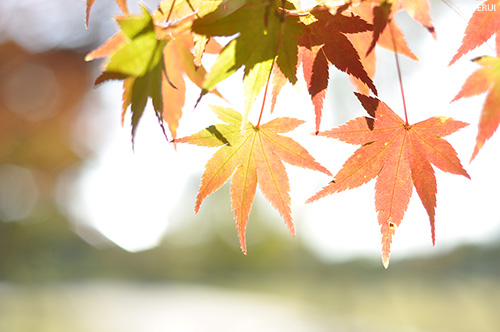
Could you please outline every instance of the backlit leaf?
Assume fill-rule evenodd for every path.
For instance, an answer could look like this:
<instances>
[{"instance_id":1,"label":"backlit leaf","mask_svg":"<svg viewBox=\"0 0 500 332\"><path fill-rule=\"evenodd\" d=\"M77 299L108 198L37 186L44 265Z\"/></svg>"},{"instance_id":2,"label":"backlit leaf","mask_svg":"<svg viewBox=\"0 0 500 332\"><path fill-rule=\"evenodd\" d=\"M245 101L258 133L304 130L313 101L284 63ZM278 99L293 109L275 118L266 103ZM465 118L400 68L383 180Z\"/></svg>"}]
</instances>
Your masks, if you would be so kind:
<instances>
[{"instance_id":1,"label":"backlit leaf","mask_svg":"<svg viewBox=\"0 0 500 332\"><path fill-rule=\"evenodd\" d=\"M227 3L223 3L213 12L193 22L193 32L208 36L230 36L237 35L222 50L215 63L208 74L203 86L205 92L211 91L220 82L226 79L240 68L245 66L243 79L245 102L245 108L243 114L243 127L246 125L249 113L254 101L265 85L269 77L275 57L277 65L290 82L296 83L297 43L294 35L302 30L302 25L297 17L285 18L278 8L282 1L254 0L238 1L239 7L232 6L228 8ZM286 2L287 6L292 6L290 3Z\"/></svg>"},{"instance_id":2,"label":"backlit leaf","mask_svg":"<svg viewBox=\"0 0 500 332\"><path fill-rule=\"evenodd\" d=\"M487 140L495 133L500 123L500 57L491 57L485 56L473 60L482 67L469 76L459 92L452 101L452 102L464 97L469 97L488 92L482 111L478 126L478 133L476 139L476 144L471 158L471 162L475 158L479 151Z\"/></svg>"},{"instance_id":3,"label":"backlit leaf","mask_svg":"<svg viewBox=\"0 0 500 332\"><path fill-rule=\"evenodd\" d=\"M91 9L94 4L96 0L87 0L86 3L86 13L85 24L86 28L88 28L89 22L89 18ZM126 0L115 0L118 5L124 14L127 15L129 14L126 2Z\"/></svg>"},{"instance_id":4,"label":"backlit leaf","mask_svg":"<svg viewBox=\"0 0 500 332\"><path fill-rule=\"evenodd\" d=\"M191 136L177 139L176 142L212 147L219 146L220 148L206 164L195 205L195 211L198 212L204 199L217 190L232 176L230 188L232 207L236 221L241 248L243 253L247 252L245 236L247 222L258 184L264 196L279 213L284 220L291 234L296 235L291 215L289 189L289 181L283 162L287 162L292 165L319 171L329 175L329 171L320 165L305 149L292 139L280 134L289 132L304 122L291 118L277 118L257 128L248 122L244 135L241 134L241 126L242 116L233 109L213 106L212 111L226 124L219 124L211 126Z\"/></svg>"},{"instance_id":5,"label":"backlit leaf","mask_svg":"<svg viewBox=\"0 0 500 332\"><path fill-rule=\"evenodd\" d=\"M299 54L300 60L303 66L304 75L315 110L316 118L316 131L319 131L324 99L329 79L328 67L331 63L340 70L348 74L357 78L366 85L376 94L378 94L373 82L364 69L359 56L356 50L345 34L357 33L372 30L372 26L358 16L346 16L342 14L341 10L338 10L335 15L330 14L329 8L319 7L312 12L316 20L307 26L306 33L299 40Z\"/></svg>"},{"instance_id":6,"label":"backlit leaf","mask_svg":"<svg viewBox=\"0 0 500 332\"><path fill-rule=\"evenodd\" d=\"M400 225L409 202L414 186L428 214L431 226L432 242L435 243L435 212L437 187L434 172L431 164L443 171L470 177L462 166L453 147L440 137L446 136L464 127L466 123L443 117L434 117L412 125L407 124L384 103L375 98L357 94L358 98L371 117L356 118L337 128L320 133L319 135L337 139L347 143L361 146L344 164L342 169L335 175L334 180L307 201L311 202L330 194L357 187L377 177L375 188L375 204L382 236L382 258L385 268L389 265L390 247L396 228Z\"/></svg>"},{"instance_id":7,"label":"backlit leaf","mask_svg":"<svg viewBox=\"0 0 500 332\"><path fill-rule=\"evenodd\" d=\"M185 73L197 86L202 87L206 72L203 66L196 67L194 56L191 51L195 47L193 37L184 26L192 21L183 19L167 22L160 21L165 19L160 10L156 11L153 18L143 6L141 15L128 15L116 17L121 31L106 42L102 46L91 52L86 57L87 61L104 57L108 57L105 69L101 76L96 80L96 84L115 79L124 80L123 90L122 122L129 105L132 113L132 140L134 140L136 130L147 103L151 98L155 113L163 130L163 121L167 122L172 138L176 138L176 133L184 104L186 90L184 78ZM212 91L220 96L216 89Z\"/></svg>"},{"instance_id":8,"label":"backlit leaf","mask_svg":"<svg viewBox=\"0 0 500 332\"><path fill-rule=\"evenodd\" d=\"M500 0L486 0L478 6L468 23L462 43L457 52L448 65L451 65L465 54L486 42L493 34L497 33L497 40L500 30ZM497 52L500 52L499 48L497 46Z\"/></svg>"}]
</instances>

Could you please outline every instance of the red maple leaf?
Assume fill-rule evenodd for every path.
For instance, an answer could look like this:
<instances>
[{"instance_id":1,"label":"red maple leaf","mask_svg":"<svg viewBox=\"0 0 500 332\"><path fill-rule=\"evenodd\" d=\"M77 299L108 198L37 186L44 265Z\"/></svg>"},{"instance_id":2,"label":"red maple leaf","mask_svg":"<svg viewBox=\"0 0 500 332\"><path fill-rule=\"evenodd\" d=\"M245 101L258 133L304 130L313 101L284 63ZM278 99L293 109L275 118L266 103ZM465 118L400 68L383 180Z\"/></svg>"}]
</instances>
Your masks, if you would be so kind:
<instances>
[{"instance_id":1,"label":"red maple leaf","mask_svg":"<svg viewBox=\"0 0 500 332\"><path fill-rule=\"evenodd\" d=\"M316 131L319 131L323 105L329 78L328 68L331 63L340 70L345 72L357 78L367 86L377 95L377 90L372 80L364 69L357 51L353 46L345 34L349 34L372 30L372 26L358 16L354 15L346 16L341 13L347 8L343 6L338 9L335 15L332 15L327 7L318 6L310 13L315 16L316 21L308 25L305 34L300 37L299 42L299 58L303 66L304 77L305 77L315 110L316 118Z\"/></svg>"},{"instance_id":2,"label":"red maple leaf","mask_svg":"<svg viewBox=\"0 0 500 332\"><path fill-rule=\"evenodd\" d=\"M418 61L418 59L409 48L402 32L397 24L394 20L394 16L397 12L397 6L387 2L375 3L363 2L358 6L354 7L350 10L368 22L373 24L373 31L371 40L372 41L364 44L370 46L364 49L363 49L361 54L370 55L376 44L394 52L405 55L414 60Z\"/></svg>"},{"instance_id":3,"label":"red maple leaf","mask_svg":"<svg viewBox=\"0 0 500 332\"><path fill-rule=\"evenodd\" d=\"M473 60L483 67L477 70L469 76L459 92L452 101L452 102L464 97L469 97L488 92L478 125L478 132L476 140L476 144L470 161L472 161L484 144L494 133L497 129L500 123L500 57L492 57L484 56Z\"/></svg>"},{"instance_id":4,"label":"red maple leaf","mask_svg":"<svg viewBox=\"0 0 500 332\"><path fill-rule=\"evenodd\" d=\"M314 159L305 149L292 139L280 134L289 132L304 122L291 118L278 118L259 126L254 126L249 122L243 135L241 129L242 115L232 109L212 106L212 109L219 119L227 123L211 126L193 135L175 140L175 142L186 143L212 147L219 146L220 148L206 164L195 205L195 212L199 211L201 204L206 197L217 190L232 177L231 184L231 197L232 207L237 224L240 243L243 253L247 253L245 235L249 215L258 184L265 197L282 216L291 234L296 235L291 215L288 177L283 162L284 161L292 165L319 171L331 176L329 171L318 163Z\"/></svg>"},{"instance_id":5,"label":"red maple leaf","mask_svg":"<svg viewBox=\"0 0 500 332\"><path fill-rule=\"evenodd\" d=\"M371 1L364 1L348 10L373 25L373 31L369 31L347 35L347 36L360 55L360 60L369 77L374 78L376 67L376 57L373 51L376 45L380 46L394 52L407 56L413 60L418 61L417 57L410 49L407 44L403 33L393 18L397 11L395 5L387 2ZM358 91L364 94L369 94L369 90L365 84L355 77L351 76L351 81L356 87Z\"/></svg>"},{"instance_id":6,"label":"red maple leaf","mask_svg":"<svg viewBox=\"0 0 500 332\"><path fill-rule=\"evenodd\" d=\"M414 186L429 216L433 243L435 243L435 213L437 186L433 168L431 164L446 172L469 176L462 166L453 147L441 137L446 136L464 127L466 123L443 117L433 117L421 122L411 125L404 121L384 103L375 98L356 93L358 98L371 117L359 117L337 128L320 133L320 135L341 140L347 143L362 145L345 163L340 171L335 175L334 180L307 201L311 202L330 194L357 187L377 177L375 188L375 204L382 235L382 256L384 267L388 267L392 238L396 229L400 225L410 200Z\"/></svg>"},{"instance_id":7,"label":"red maple leaf","mask_svg":"<svg viewBox=\"0 0 500 332\"><path fill-rule=\"evenodd\" d=\"M373 79L376 69L376 56L372 46L378 45L393 52L404 55L413 60L418 61L417 57L409 48L402 32L399 28L395 21L392 20L387 23L388 28L382 31L375 40L372 32L370 31L347 35L347 36L360 55L360 60L369 77ZM351 81L356 87L358 91L364 94L369 94L369 88L362 82L354 76L350 76ZM361 14L359 15L369 22L373 20L372 14L365 11L366 17ZM356 13L362 13L362 5L354 8Z\"/></svg>"},{"instance_id":8,"label":"red maple leaf","mask_svg":"<svg viewBox=\"0 0 500 332\"><path fill-rule=\"evenodd\" d=\"M465 54L486 42L492 35L496 33L497 42L497 55L500 55L500 39L499 35L500 27L500 0L487 0L480 4L470 19L466 28L462 43L457 52L448 65L451 65Z\"/></svg>"}]
</instances>

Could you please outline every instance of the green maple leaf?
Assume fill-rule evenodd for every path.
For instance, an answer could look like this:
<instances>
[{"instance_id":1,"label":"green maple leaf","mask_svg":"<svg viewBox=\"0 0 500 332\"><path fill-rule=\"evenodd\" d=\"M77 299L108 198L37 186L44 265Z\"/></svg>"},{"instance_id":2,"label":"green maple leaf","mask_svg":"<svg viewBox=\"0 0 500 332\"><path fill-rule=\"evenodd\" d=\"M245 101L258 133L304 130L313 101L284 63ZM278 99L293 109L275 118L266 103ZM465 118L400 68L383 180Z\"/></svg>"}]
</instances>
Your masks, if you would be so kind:
<instances>
[{"instance_id":1,"label":"green maple leaf","mask_svg":"<svg viewBox=\"0 0 500 332\"><path fill-rule=\"evenodd\" d=\"M230 36L237 35L221 52L204 82L202 95L209 91L213 90L218 83L226 79L241 67L245 66L243 82L244 86L245 108L243 115L243 126L247 124L248 114L254 101L268 80L275 58L278 66L290 82L296 83L297 49L297 42L295 35L301 33L303 26L297 17L286 17L279 9L283 1L270 0L238 0L229 7L227 2L222 3L215 11L197 20L193 24L192 29L195 33L208 36ZM287 8L295 8L291 3L285 2Z\"/></svg>"},{"instance_id":2,"label":"green maple leaf","mask_svg":"<svg viewBox=\"0 0 500 332\"><path fill-rule=\"evenodd\" d=\"M122 32L116 35L101 48L89 54L86 59L90 60L107 55L111 55L102 75L96 80L96 84L112 79L124 79L123 106L123 114L130 105L132 113L132 142L139 122L149 97L151 99L158 119L163 130L163 120L162 116L163 106L162 84L171 84L166 73L163 53L163 49L167 41L158 40L152 18L146 8L142 6L142 15L130 15L116 18Z\"/></svg>"}]
</instances>

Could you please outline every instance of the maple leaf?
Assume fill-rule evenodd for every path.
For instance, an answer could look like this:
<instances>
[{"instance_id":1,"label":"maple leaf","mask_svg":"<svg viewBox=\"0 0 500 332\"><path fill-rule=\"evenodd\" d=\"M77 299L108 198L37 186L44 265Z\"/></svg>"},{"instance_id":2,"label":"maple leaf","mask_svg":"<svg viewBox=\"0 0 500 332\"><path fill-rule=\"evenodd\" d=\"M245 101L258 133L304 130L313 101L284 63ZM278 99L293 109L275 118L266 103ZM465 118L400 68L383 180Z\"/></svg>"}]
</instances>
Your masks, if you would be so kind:
<instances>
[{"instance_id":1,"label":"maple leaf","mask_svg":"<svg viewBox=\"0 0 500 332\"><path fill-rule=\"evenodd\" d=\"M372 39L372 35L368 32L361 32L363 33L351 34L347 36L349 40L357 51L360 56L360 60L368 76L373 80L376 70L376 57L375 52L366 53L366 45L369 45ZM349 76L350 81L356 88L360 92L364 94L370 94L370 90L367 85L357 78L353 76Z\"/></svg>"},{"instance_id":2,"label":"maple leaf","mask_svg":"<svg viewBox=\"0 0 500 332\"><path fill-rule=\"evenodd\" d=\"M386 26L392 22L394 15L404 9L408 15L428 30L436 40L436 35L430 14L430 5L428 0L375 0L371 2L374 18L373 22L374 26L374 42L383 31L384 31ZM366 5L370 5L370 1L364 4Z\"/></svg>"},{"instance_id":3,"label":"maple leaf","mask_svg":"<svg viewBox=\"0 0 500 332\"><path fill-rule=\"evenodd\" d=\"M277 65L274 65L272 73L273 73L272 82L273 86L271 102L270 111L270 113L273 113L277 100L277 98L282 89L288 81L286 77L281 71Z\"/></svg>"},{"instance_id":4,"label":"maple leaf","mask_svg":"<svg viewBox=\"0 0 500 332\"><path fill-rule=\"evenodd\" d=\"M342 14L342 8L338 10L335 15L332 15L327 7L319 6L314 8L311 12L315 19L313 23L307 25L305 34L299 38L299 57L303 67L304 77L308 86L308 91L311 96L315 111L316 117L316 131L319 131L324 100L329 78L328 67L331 63L340 70L357 78L371 89L376 94L378 94L373 82L364 69L357 52L345 34L357 33L365 31L372 30L372 26L358 16L346 16Z\"/></svg>"},{"instance_id":5,"label":"maple leaf","mask_svg":"<svg viewBox=\"0 0 500 332\"><path fill-rule=\"evenodd\" d=\"M428 0L397 0L393 2L399 2L402 7L404 8L408 15L418 22L430 32L432 36L436 39L436 35L434 25L433 27L432 20L430 14L430 4Z\"/></svg>"},{"instance_id":6,"label":"maple leaf","mask_svg":"<svg viewBox=\"0 0 500 332\"><path fill-rule=\"evenodd\" d=\"M402 32L397 24L392 18L397 11L394 4L384 1L376 5L369 2L363 2L359 5L350 9L354 13L373 25L373 30L371 42L367 43L365 40L365 45L369 45L367 49L362 50L361 54L371 55L375 45L378 45L389 50L406 56L416 61L419 61L417 57L409 48Z\"/></svg>"},{"instance_id":7,"label":"maple leaf","mask_svg":"<svg viewBox=\"0 0 500 332\"><path fill-rule=\"evenodd\" d=\"M242 125L246 125L249 113L253 103L269 78L274 62L276 62L282 72L290 82L296 83L297 49L297 42L295 35L300 33L303 26L297 17L285 17L284 12L279 11L279 6L283 1L253 0L224 2L213 12L195 21L192 28L194 33L209 36L235 36L224 48L219 55L206 78L202 94L212 90L219 82L223 81L243 66L245 67L243 80L245 101ZM292 4L287 1L284 6L294 8Z\"/></svg>"},{"instance_id":8,"label":"maple leaf","mask_svg":"<svg viewBox=\"0 0 500 332\"><path fill-rule=\"evenodd\" d=\"M97 59L109 57L120 48L127 42L128 38L124 33L118 32L109 39L102 45L96 49L88 53L85 57L85 61L91 61Z\"/></svg>"},{"instance_id":9,"label":"maple leaf","mask_svg":"<svg viewBox=\"0 0 500 332\"><path fill-rule=\"evenodd\" d=\"M162 91L164 98L169 99L164 102L162 111L163 119L167 122L173 138L176 138L176 131L182 114L182 110L185 100L186 87L183 75L186 74L192 82L201 88L207 72L203 66L196 67L194 55L190 51L194 46L193 36L187 33L178 36L166 44L163 52L165 60L165 65L166 71L172 84L162 84ZM220 97L222 97L217 90L211 91Z\"/></svg>"},{"instance_id":10,"label":"maple leaf","mask_svg":"<svg viewBox=\"0 0 500 332\"><path fill-rule=\"evenodd\" d=\"M471 161L475 158L479 151L487 140L492 136L497 129L500 123L500 57L493 57L485 56L473 60L482 67L469 76L459 92L454 98L452 102L464 97L469 97L488 92L478 125L478 133L476 139L476 144L473 153L471 157Z\"/></svg>"},{"instance_id":11,"label":"maple leaf","mask_svg":"<svg viewBox=\"0 0 500 332\"><path fill-rule=\"evenodd\" d=\"M194 14L198 17L206 15L216 9L224 0L212 0L208 1L204 0L191 0L187 1L169 0L163 0L159 5L158 10L152 15L157 23L162 21L169 22L186 18ZM194 63L197 68L201 66L201 58L208 46L208 52L218 54L222 47L211 38L203 35L193 34L193 38L195 42Z\"/></svg>"},{"instance_id":12,"label":"maple leaf","mask_svg":"<svg viewBox=\"0 0 500 332\"><path fill-rule=\"evenodd\" d=\"M443 117L433 117L413 125L407 124L384 103L375 98L356 93L358 98L371 117L359 117L337 128L320 133L319 135L338 139L347 143L362 145L344 164L341 170L335 175L334 180L306 202L311 202L330 194L357 187L377 177L375 188L375 204L382 235L382 258L385 268L389 265L390 247L395 230L400 224L409 202L414 186L430 219L433 245L435 241L435 213L437 186L432 164L443 171L470 177L463 168L453 147L441 137L446 136L464 127L466 123Z\"/></svg>"},{"instance_id":13,"label":"maple leaf","mask_svg":"<svg viewBox=\"0 0 500 332\"><path fill-rule=\"evenodd\" d=\"M229 108L212 106L212 111L226 124L219 124L211 126L191 136L174 140L179 142L212 147L219 146L221 147L206 164L196 201L195 212L199 211L202 201L208 196L220 188L232 176L230 191L232 206L237 225L240 244L243 253L247 253L245 236L247 222L258 184L265 197L279 213L283 218L290 232L294 236L295 232L290 210L289 182L283 161L293 165L319 171L328 175L332 174L317 162L305 149L292 139L279 134L290 132L305 121L286 117L275 119L258 127L248 123L243 136L241 130L241 124L243 120L241 114Z\"/></svg>"},{"instance_id":14,"label":"maple leaf","mask_svg":"<svg viewBox=\"0 0 500 332\"><path fill-rule=\"evenodd\" d=\"M87 0L86 3L86 13L85 24L86 28L88 28L90 12L92 7L94 4L96 0ZM129 14L126 2L126 0L116 0L117 3L120 8L125 15L127 15Z\"/></svg>"},{"instance_id":15,"label":"maple leaf","mask_svg":"<svg viewBox=\"0 0 500 332\"><path fill-rule=\"evenodd\" d=\"M451 65L468 52L483 44L495 33L497 38L497 56L500 51L500 39L499 35L500 27L500 10L494 10L500 8L500 0L487 0L480 4L470 19L466 28L462 43L457 52L448 65Z\"/></svg>"},{"instance_id":16,"label":"maple leaf","mask_svg":"<svg viewBox=\"0 0 500 332\"><path fill-rule=\"evenodd\" d=\"M132 143L137 127L149 97L152 101L155 111L163 130L162 112L163 104L162 86L164 82L172 85L166 73L163 52L166 41L157 40L153 19L145 7L142 7L142 15L128 15L115 18L122 31L113 37L101 47L87 55L86 60L93 60L95 56L100 57L109 55L109 60L102 75L96 79L96 84L112 79L120 79L124 80L123 106L122 119L128 106L132 108Z\"/></svg>"},{"instance_id":17,"label":"maple leaf","mask_svg":"<svg viewBox=\"0 0 500 332\"><path fill-rule=\"evenodd\" d=\"M151 97L155 112L163 130L163 121L167 122L172 138L176 138L176 132L184 105L186 88L183 75L186 74L192 82L201 87L206 73L203 66L196 67L194 63L194 57L190 50L194 47L193 36L186 29L178 28L187 22L183 19L177 20L169 24L165 28L156 26L154 20L162 20L162 16L155 12L154 17L150 16L147 10L143 7L143 14L123 16L116 19L122 30L111 38L100 47L86 55L86 61L109 56L109 60L102 75L96 81L96 85L111 79L124 80L123 87L122 123L129 105L132 113L132 140L134 140L135 133L148 99ZM157 30L161 30L161 34L165 35L166 40L158 39ZM220 96L217 90L213 90L215 94Z\"/></svg>"},{"instance_id":18,"label":"maple leaf","mask_svg":"<svg viewBox=\"0 0 500 332\"><path fill-rule=\"evenodd\" d=\"M385 29L392 19L391 14L392 3L387 2L383 1L380 5L373 7L373 38L371 43L366 53L367 55L371 53L375 46L381 34Z\"/></svg>"},{"instance_id":19,"label":"maple leaf","mask_svg":"<svg viewBox=\"0 0 500 332\"><path fill-rule=\"evenodd\" d=\"M359 16L366 21L373 24L373 32L366 31L354 34L347 34L348 38L355 48L360 56L360 60L365 70L370 78L374 77L376 69L376 57L373 51L376 45L387 49L393 52L404 55L413 60L418 61L417 57L409 48L402 32L397 24L393 19L394 14L393 9L394 5L387 2L378 3L374 2L365 1L348 9L349 11ZM355 77L350 76L350 80L356 87L358 91L364 94L369 94L369 89L364 83Z\"/></svg>"}]
</instances>

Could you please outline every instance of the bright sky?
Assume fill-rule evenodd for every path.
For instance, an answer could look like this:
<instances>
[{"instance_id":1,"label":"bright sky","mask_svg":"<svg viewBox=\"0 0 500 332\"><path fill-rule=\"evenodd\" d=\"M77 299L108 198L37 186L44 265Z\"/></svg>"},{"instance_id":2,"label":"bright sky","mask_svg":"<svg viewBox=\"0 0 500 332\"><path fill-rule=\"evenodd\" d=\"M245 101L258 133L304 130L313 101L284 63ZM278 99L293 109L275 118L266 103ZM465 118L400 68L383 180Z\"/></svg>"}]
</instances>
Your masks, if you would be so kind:
<instances>
[{"instance_id":1,"label":"bright sky","mask_svg":"<svg viewBox=\"0 0 500 332\"><path fill-rule=\"evenodd\" d=\"M435 254L465 242L485 242L500 234L500 219L497 213L499 178L495 176L499 163L500 133L489 140L471 165L468 161L474 147L478 119L485 95L449 104L469 74L476 69L476 65L466 60L484 54L494 54L491 48L483 47L470 53L449 69L447 64L460 44L466 23L445 4L432 2L438 41L434 41L429 33L405 16L399 18L407 24L404 28L410 47L420 59L420 64L400 57L410 123L414 123L432 116L447 116L472 124L447 138L457 151L472 180L436 170L438 186L438 200L436 214L436 248L432 248L428 217L415 191L402 224L397 231L392 247L392 259L417 254ZM77 195L73 197L73 216L94 226L110 239L127 250L141 250L156 245L168 228L170 212L177 207L184 188L192 184L192 179L200 176L206 162L215 150L206 148L180 145L177 152L165 140L151 109L146 111L138 129L134 153L131 148L129 127L120 128L120 84L112 83L98 88L97 93L104 95L105 103L98 111L101 125L105 125L108 132L105 142L94 159L90 161L80 177ZM340 260L357 256L380 257L380 235L374 204L374 181L357 189L332 195L306 206L304 201L332 180L320 173L287 166L291 182L293 215L296 223L297 235L311 250L328 260ZM329 139L310 136L314 129L313 109L303 81L297 87L287 86L278 100L277 108L272 117L266 114L265 121L278 116L292 116L309 121L290 134L300 143L321 163L335 174L356 147ZM322 130L329 129L364 113L362 108L352 93L352 87L344 74L334 69L331 73L331 83L325 107ZM393 54L377 49L378 71L375 80L381 99L402 116L402 104ZM208 96L193 113L192 106L200 91L191 88L178 136L188 135L218 121L207 110L207 104L226 105L223 101ZM241 75L237 79L220 85L219 89L238 111L242 109ZM476 2L460 3L460 9L470 15ZM192 204L186 206L196 219L193 210L195 197L193 192ZM341 105L337 101L336 96L342 96ZM256 116L258 106L251 116Z\"/></svg>"}]
</instances>

